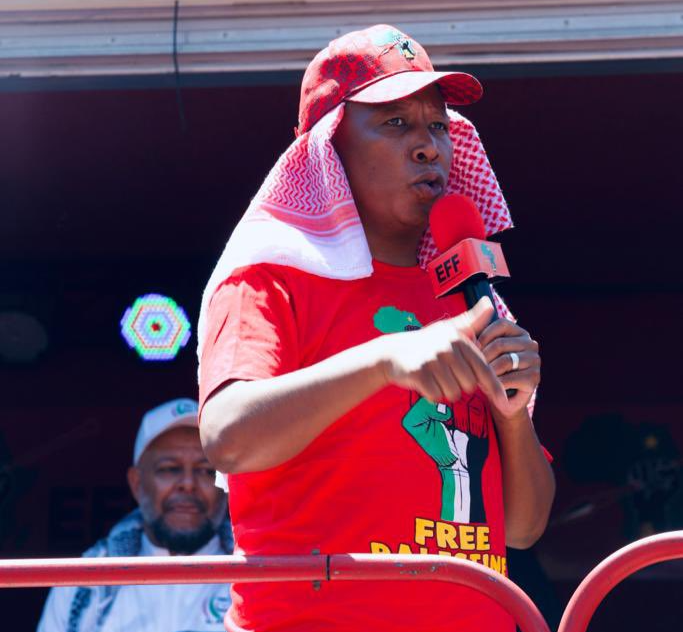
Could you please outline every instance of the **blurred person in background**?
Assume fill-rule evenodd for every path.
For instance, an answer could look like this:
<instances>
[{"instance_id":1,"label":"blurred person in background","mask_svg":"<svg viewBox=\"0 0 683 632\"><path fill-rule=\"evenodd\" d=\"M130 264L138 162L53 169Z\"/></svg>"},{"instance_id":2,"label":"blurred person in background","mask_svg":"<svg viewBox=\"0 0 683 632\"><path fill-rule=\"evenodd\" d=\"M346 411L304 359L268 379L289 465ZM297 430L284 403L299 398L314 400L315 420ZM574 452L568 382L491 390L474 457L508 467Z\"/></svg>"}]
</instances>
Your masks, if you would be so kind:
<instances>
[{"instance_id":1,"label":"blurred person in background","mask_svg":"<svg viewBox=\"0 0 683 632\"><path fill-rule=\"evenodd\" d=\"M135 441L133 463L127 474L128 483L138 506L113 527L108 535L84 553L84 557L196 555L222 555L232 553L233 544L224 492L215 486L215 472L208 462L201 447L197 425L197 402L190 399L177 399L162 404L144 415ZM51 589L38 628L38 632L205 632L223 629L223 616L230 603L228 584L191 585L153 585L82 587L60 587Z\"/></svg>"}]
</instances>

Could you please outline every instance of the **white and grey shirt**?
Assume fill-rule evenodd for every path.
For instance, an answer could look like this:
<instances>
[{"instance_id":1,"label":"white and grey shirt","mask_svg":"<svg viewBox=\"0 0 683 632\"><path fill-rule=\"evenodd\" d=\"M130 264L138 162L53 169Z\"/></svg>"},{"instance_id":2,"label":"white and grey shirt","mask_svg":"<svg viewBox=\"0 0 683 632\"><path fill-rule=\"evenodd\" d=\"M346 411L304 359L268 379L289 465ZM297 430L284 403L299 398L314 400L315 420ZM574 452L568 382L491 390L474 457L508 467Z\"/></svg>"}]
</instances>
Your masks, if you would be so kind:
<instances>
[{"instance_id":1,"label":"white and grey shirt","mask_svg":"<svg viewBox=\"0 0 683 632\"><path fill-rule=\"evenodd\" d=\"M226 584L213 584L209 585L188 584L184 585L155 585L83 588L71 587L58 587L51 590L36 632L220 632L224 631L223 618L230 604L230 586ZM136 533L119 527L141 527L138 520L131 521L132 515L114 528L110 536L88 551L85 556L98 557L107 556L109 548L117 548L113 555L134 554L145 556L168 556L169 552L153 545L140 528ZM232 552L230 538L228 542L216 535L195 555L224 555ZM112 546L112 537L119 540Z\"/></svg>"}]
</instances>

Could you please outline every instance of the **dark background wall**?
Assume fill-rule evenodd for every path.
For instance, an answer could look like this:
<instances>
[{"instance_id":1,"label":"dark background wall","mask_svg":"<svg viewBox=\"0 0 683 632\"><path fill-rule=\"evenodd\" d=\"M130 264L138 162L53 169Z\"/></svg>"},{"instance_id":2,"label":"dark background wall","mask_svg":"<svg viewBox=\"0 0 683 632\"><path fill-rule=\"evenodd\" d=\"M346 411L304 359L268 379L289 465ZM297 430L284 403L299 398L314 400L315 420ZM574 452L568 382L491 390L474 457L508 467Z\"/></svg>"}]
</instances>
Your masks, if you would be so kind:
<instances>
[{"instance_id":1,"label":"dark background wall","mask_svg":"<svg viewBox=\"0 0 683 632\"><path fill-rule=\"evenodd\" d=\"M164 90L0 93L0 310L20 309L38 316L49 333L49 348L35 363L23 365L0 363L0 468L0 557L74 556L81 553L133 504L123 483L138 422L145 410L171 397L196 395L194 340L170 363L142 363L122 342L117 326L124 310L140 293L157 292L172 295L196 323L202 288L231 230L274 161L292 139L299 89L294 85L184 89L183 98L187 129L182 131L174 91ZM681 298L680 238L682 197L683 75L674 73L494 79L487 81L484 101L462 111L477 124L511 207L517 228L500 237L514 278L500 289L525 327L540 341L545 370L535 417L541 439L554 455L559 488L553 522L536 553L562 600L594 564L633 537L682 525L681 466L683 399L679 385ZM637 595L659 609L662 629L671 629L673 584L652 573L619 590L599 613L595 629L609 630ZM0 590L0 611L18 632L34 628L46 591Z\"/></svg>"}]
</instances>

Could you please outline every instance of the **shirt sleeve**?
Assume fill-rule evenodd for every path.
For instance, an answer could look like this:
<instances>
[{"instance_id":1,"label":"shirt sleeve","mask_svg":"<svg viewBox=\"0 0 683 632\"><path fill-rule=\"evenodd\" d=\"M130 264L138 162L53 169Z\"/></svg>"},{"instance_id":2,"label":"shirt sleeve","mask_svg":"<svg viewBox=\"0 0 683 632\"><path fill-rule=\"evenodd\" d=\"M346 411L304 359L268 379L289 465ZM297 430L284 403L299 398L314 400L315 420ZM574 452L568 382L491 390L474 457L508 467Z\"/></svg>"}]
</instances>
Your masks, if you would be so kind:
<instances>
[{"instance_id":1,"label":"shirt sleeve","mask_svg":"<svg viewBox=\"0 0 683 632\"><path fill-rule=\"evenodd\" d=\"M240 269L218 287L210 301L207 314L207 334L200 360L199 377L199 391L200 411L207 398L225 382L232 380L255 380L269 378L288 373L299 368L299 348L295 309L291 293L282 275L277 275L266 266L255 265Z\"/></svg>"},{"instance_id":2,"label":"shirt sleeve","mask_svg":"<svg viewBox=\"0 0 683 632\"><path fill-rule=\"evenodd\" d=\"M67 632L69 614L72 602L78 588L72 587L60 587L58 588L52 588L49 593L37 628L37 632Z\"/></svg>"}]
</instances>

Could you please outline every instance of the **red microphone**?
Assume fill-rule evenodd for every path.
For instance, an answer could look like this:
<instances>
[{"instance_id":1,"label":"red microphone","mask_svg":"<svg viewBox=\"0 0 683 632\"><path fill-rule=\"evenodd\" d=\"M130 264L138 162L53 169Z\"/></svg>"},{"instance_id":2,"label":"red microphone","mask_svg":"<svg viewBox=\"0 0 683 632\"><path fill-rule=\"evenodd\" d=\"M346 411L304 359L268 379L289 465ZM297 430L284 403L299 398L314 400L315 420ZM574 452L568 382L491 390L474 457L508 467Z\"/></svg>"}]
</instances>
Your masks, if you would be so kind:
<instances>
[{"instance_id":1,"label":"red microphone","mask_svg":"<svg viewBox=\"0 0 683 632\"><path fill-rule=\"evenodd\" d=\"M486 233L483 220L473 200L465 195L450 195L440 199L434 204L429 217L431 231L436 245L442 254L436 257L428 266L428 270L436 296L440 297L459 291L463 292L468 309L472 307L484 296L488 296L494 305L490 284L503 278L509 278L510 274L499 243L486 241Z\"/></svg>"},{"instance_id":2,"label":"red microphone","mask_svg":"<svg viewBox=\"0 0 683 632\"><path fill-rule=\"evenodd\" d=\"M488 296L494 308L492 322L499 318L492 293L491 283L510 276L500 244L485 240L486 232L482 217L474 201L465 195L451 195L439 199L432 208L429 217L431 232L437 247L442 253L428 265L428 270L436 296L441 297L458 291L462 291L468 309L472 308L482 297ZM512 397L517 393L517 389L506 389L507 396Z\"/></svg>"}]
</instances>

